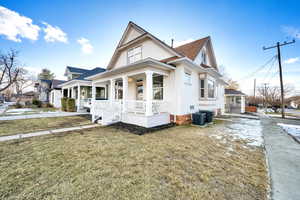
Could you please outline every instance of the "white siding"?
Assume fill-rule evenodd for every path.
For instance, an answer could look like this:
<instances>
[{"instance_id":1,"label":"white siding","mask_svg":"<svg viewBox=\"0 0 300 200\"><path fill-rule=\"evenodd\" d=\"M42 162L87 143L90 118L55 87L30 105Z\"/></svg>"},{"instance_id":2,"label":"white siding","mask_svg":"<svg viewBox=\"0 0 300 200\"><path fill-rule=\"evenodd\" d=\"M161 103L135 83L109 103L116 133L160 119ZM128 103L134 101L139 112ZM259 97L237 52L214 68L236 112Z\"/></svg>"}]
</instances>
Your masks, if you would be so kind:
<instances>
[{"instance_id":1,"label":"white siding","mask_svg":"<svg viewBox=\"0 0 300 200\"><path fill-rule=\"evenodd\" d=\"M49 102L56 108L60 108L61 106L61 101L62 95L61 90L52 90L50 93Z\"/></svg>"},{"instance_id":2,"label":"white siding","mask_svg":"<svg viewBox=\"0 0 300 200\"><path fill-rule=\"evenodd\" d=\"M149 57L155 59L160 60L174 56L173 54L168 51L164 48L157 44L157 43L150 39L146 39L146 40L139 42L121 51L116 59L115 63L112 68L116 68L124 66L128 64L127 59L127 50L133 47L135 47L141 45L142 47L142 59L149 58Z\"/></svg>"}]
</instances>

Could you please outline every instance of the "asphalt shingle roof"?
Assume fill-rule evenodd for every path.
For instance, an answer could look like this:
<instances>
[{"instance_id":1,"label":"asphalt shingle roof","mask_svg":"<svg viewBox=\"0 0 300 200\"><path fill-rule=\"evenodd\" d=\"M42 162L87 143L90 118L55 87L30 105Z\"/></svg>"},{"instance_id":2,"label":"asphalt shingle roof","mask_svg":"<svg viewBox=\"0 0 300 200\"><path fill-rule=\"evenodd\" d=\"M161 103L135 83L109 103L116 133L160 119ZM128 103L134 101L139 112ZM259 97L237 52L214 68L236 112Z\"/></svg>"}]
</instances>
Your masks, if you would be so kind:
<instances>
[{"instance_id":1,"label":"asphalt shingle roof","mask_svg":"<svg viewBox=\"0 0 300 200\"><path fill-rule=\"evenodd\" d=\"M67 69L72 73L81 73L82 74L88 72L89 70L81 68L74 67L68 66L67 65Z\"/></svg>"},{"instance_id":2,"label":"asphalt shingle roof","mask_svg":"<svg viewBox=\"0 0 300 200\"><path fill-rule=\"evenodd\" d=\"M246 95L240 91L232 89L225 89L225 94L229 94L230 96L230 94L235 95Z\"/></svg>"}]
</instances>

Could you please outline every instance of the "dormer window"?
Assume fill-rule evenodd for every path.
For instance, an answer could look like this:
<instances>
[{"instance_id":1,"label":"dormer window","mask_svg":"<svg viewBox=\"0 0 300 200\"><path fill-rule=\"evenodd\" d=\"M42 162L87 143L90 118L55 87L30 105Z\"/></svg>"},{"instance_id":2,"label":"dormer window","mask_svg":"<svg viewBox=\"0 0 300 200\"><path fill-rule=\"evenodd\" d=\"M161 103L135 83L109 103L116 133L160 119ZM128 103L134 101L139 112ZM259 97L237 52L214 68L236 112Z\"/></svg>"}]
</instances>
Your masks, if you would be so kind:
<instances>
[{"instance_id":1,"label":"dormer window","mask_svg":"<svg viewBox=\"0 0 300 200\"><path fill-rule=\"evenodd\" d=\"M205 64L207 64L207 57L206 52L204 49L201 54L202 63Z\"/></svg>"},{"instance_id":2,"label":"dormer window","mask_svg":"<svg viewBox=\"0 0 300 200\"><path fill-rule=\"evenodd\" d=\"M142 47L140 46L136 47L135 47L128 50L127 54L128 64L130 64L142 59Z\"/></svg>"}]
</instances>

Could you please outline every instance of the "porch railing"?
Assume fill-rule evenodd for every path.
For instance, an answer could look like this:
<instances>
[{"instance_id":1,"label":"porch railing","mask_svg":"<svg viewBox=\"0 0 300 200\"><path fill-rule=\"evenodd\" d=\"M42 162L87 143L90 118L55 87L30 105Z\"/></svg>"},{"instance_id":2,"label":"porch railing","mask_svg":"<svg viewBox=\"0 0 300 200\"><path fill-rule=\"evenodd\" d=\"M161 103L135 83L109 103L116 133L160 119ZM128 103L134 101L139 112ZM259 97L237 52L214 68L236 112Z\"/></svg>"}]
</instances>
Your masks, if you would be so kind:
<instances>
[{"instance_id":1,"label":"porch railing","mask_svg":"<svg viewBox=\"0 0 300 200\"><path fill-rule=\"evenodd\" d=\"M94 100L92 104L92 114L98 118L102 118L102 121L108 121L120 119L121 115L124 111L130 113L141 114L145 115L146 114L147 106L148 106L147 101L133 100L120 101L120 100L115 101L107 100ZM152 106L152 114L154 115L166 112L169 112L168 107L168 103L165 101L160 101L156 100L151 102Z\"/></svg>"},{"instance_id":2,"label":"porch railing","mask_svg":"<svg viewBox=\"0 0 300 200\"><path fill-rule=\"evenodd\" d=\"M125 103L125 108L126 112L131 112L135 113L144 114L146 113L146 103L145 101L137 100L126 100Z\"/></svg>"}]
</instances>

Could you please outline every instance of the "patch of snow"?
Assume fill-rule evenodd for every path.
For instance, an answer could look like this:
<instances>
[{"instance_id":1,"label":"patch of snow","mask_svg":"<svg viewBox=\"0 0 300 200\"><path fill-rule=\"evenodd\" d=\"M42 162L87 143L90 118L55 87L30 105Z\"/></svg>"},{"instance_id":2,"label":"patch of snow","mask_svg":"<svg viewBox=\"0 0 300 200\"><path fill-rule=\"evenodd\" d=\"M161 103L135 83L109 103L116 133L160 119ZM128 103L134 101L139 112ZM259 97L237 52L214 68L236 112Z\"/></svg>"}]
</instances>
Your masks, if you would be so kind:
<instances>
[{"instance_id":1,"label":"patch of snow","mask_svg":"<svg viewBox=\"0 0 300 200\"><path fill-rule=\"evenodd\" d=\"M13 112L16 113L21 113L31 111L33 111L33 109L29 108L21 108L19 109L10 109L5 112L9 113Z\"/></svg>"},{"instance_id":2,"label":"patch of snow","mask_svg":"<svg viewBox=\"0 0 300 200\"><path fill-rule=\"evenodd\" d=\"M240 119L239 122L237 122L227 125L226 128L231 135L236 139L241 139L246 141L248 145L255 146L262 146L263 142L262 132L262 128L259 120Z\"/></svg>"},{"instance_id":3,"label":"patch of snow","mask_svg":"<svg viewBox=\"0 0 300 200\"><path fill-rule=\"evenodd\" d=\"M300 125L294 125L290 124L278 123L277 125L281 126L285 131L291 135L292 135L296 137L300 138Z\"/></svg>"}]
</instances>

